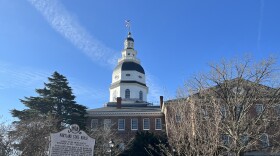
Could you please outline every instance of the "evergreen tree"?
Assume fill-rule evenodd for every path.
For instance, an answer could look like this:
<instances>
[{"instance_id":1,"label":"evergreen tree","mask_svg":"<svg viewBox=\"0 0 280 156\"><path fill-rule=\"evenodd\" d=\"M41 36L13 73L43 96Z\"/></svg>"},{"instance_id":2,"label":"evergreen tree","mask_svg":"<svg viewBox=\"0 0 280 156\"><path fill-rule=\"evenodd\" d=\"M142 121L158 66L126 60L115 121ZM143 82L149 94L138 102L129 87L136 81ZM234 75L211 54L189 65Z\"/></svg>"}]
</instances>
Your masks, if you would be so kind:
<instances>
[{"instance_id":1,"label":"evergreen tree","mask_svg":"<svg viewBox=\"0 0 280 156\"><path fill-rule=\"evenodd\" d=\"M42 89L36 89L36 92L40 95L36 97L30 96L32 97L26 97L20 100L28 109L25 109L21 111L16 109L12 110L12 115L19 118L21 120L25 120L33 118L52 115L54 117L59 121L56 126L57 129L61 129L70 124L74 124L74 123L79 125L81 129L85 129L86 123L86 107L82 105L76 103L75 98L72 92L72 90L65 76L62 75L55 71L52 76L48 78L49 83L44 83L45 87Z\"/></svg>"},{"instance_id":2,"label":"evergreen tree","mask_svg":"<svg viewBox=\"0 0 280 156\"><path fill-rule=\"evenodd\" d=\"M46 155L48 144L48 136L52 133L57 132L72 124L78 124L81 129L85 130L86 124L86 107L82 105L76 103L71 87L69 87L66 77L62 75L55 71L52 76L48 78L49 82L43 84L46 86L42 89L36 89L36 92L40 95L35 97L26 97L20 100L27 108L23 110L17 110L15 109L11 111L13 117L16 117L20 120L14 122L15 127L14 130L9 133L10 137L14 138L15 146L19 151L22 151L22 155L26 155L30 156L34 155Z\"/></svg>"}]
</instances>

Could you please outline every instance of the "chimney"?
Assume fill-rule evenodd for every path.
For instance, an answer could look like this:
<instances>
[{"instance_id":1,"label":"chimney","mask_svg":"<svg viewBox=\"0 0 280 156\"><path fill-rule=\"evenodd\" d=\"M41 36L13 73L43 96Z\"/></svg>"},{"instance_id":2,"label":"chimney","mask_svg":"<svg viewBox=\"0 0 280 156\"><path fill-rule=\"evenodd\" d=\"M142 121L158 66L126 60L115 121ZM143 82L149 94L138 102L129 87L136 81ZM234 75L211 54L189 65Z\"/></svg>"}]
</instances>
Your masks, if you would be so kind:
<instances>
[{"instance_id":1,"label":"chimney","mask_svg":"<svg viewBox=\"0 0 280 156\"><path fill-rule=\"evenodd\" d=\"M162 108L163 102L163 96L160 96L160 108Z\"/></svg>"},{"instance_id":2,"label":"chimney","mask_svg":"<svg viewBox=\"0 0 280 156\"><path fill-rule=\"evenodd\" d=\"M121 109L121 101L122 101L121 97L117 97L117 104L116 105L117 109Z\"/></svg>"}]
</instances>

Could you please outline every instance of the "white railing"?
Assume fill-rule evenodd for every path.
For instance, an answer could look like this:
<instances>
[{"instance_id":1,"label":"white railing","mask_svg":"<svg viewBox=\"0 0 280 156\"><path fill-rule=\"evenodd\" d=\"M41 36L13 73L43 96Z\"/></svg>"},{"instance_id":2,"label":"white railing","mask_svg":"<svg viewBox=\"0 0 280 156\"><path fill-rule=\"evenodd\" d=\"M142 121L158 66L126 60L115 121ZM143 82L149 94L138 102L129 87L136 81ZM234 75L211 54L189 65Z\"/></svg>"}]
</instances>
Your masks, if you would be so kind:
<instances>
[{"instance_id":1,"label":"white railing","mask_svg":"<svg viewBox=\"0 0 280 156\"><path fill-rule=\"evenodd\" d=\"M123 57L119 59L118 58L118 63L124 60L132 60L138 63L140 63L140 60L132 56L126 56L124 57Z\"/></svg>"}]
</instances>

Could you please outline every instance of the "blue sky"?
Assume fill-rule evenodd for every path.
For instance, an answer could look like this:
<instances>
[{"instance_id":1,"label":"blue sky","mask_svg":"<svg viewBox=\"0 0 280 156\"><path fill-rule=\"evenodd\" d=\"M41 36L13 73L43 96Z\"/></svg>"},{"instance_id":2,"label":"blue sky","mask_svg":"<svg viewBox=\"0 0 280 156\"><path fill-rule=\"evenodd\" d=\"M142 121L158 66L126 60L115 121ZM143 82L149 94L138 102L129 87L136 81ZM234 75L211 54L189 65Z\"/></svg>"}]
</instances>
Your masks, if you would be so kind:
<instances>
[{"instance_id":1,"label":"blue sky","mask_svg":"<svg viewBox=\"0 0 280 156\"><path fill-rule=\"evenodd\" d=\"M167 1L157 0L153 1L147 0L136 1L126 0L102 0L98 1L86 0L81 1L73 0L0 0L0 100L1 110L0 115L7 119L13 120L8 111L14 108L19 109L24 108L19 99L30 96L36 96L35 88L41 88L51 74L56 70L67 77L74 92L77 97L76 101L90 108L100 107L109 100L109 89L112 71L117 62L115 58L120 57L124 39L127 35L124 20L129 19L133 22L131 28L139 58L148 75L148 84L150 89L149 100L156 103L162 94L167 99L175 97L177 88L183 85L184 81L196 73L207 71L209 62L218 62L223 58L227 59L244 56L246 54L251 54L256 61L272 55L279 57L280 51L280 1L276 0L210 0L189 0Z\"/></svg>"}]
</instances>

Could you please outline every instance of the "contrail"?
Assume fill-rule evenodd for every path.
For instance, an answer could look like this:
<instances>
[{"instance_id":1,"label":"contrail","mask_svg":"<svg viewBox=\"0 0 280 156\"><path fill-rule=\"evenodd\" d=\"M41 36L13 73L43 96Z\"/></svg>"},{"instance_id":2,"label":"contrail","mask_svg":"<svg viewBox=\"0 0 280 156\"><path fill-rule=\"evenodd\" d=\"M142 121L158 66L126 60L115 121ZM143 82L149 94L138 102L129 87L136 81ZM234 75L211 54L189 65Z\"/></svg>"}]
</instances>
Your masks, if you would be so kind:
<instances>
[{"instance_id":1,"label":"contrail","mask_svg":"<svg viewBox=\"0 0 280 156\"><path fill-rule=\"evenodd\" d=\"M116 64L119 53L107 47L99 41L91 36L77 21L72 18L70 14L63 6L63 5L56 0L28 0L43 16L54 30L55 30L79 49L85 54L92 59L92 61L97 63L103 66L108 66L112 69ZM147 75L147 82L149 85L150 91L149 95L151 98L151 100L158 100L160 94L160 90L155 81L153 81L152 75Z\"/></svg>"},{"instance_id":2,"label":"contrail","mask_svg":"<svg viewBox=\"0 0 280 156\"><path fill-rule=\"evenodd\" d=\"M263 21L264 7L264 1L262 0L260 0L260 17L258 25L258 29L257 44L257 51L260 52L260 46L261 40L262 26Z\"/></svg>"},{"instance_id":3,"label":"contrail","mask_svg":"<svg viewBox=\"0 0 280 156\"><path fill-rule=\"evenodd\" d=\"M117 58L116 54L118 54L111 49L105 46L99 41L92 37L77 21L72 18L67 10L63 6L63 5L56 0L28 0L43 16L53 29L57 31L61 35L88 56L95 62L103 66L103 65L108 66L112 68L115 63Z\"/></svg>"}]
</instances>

